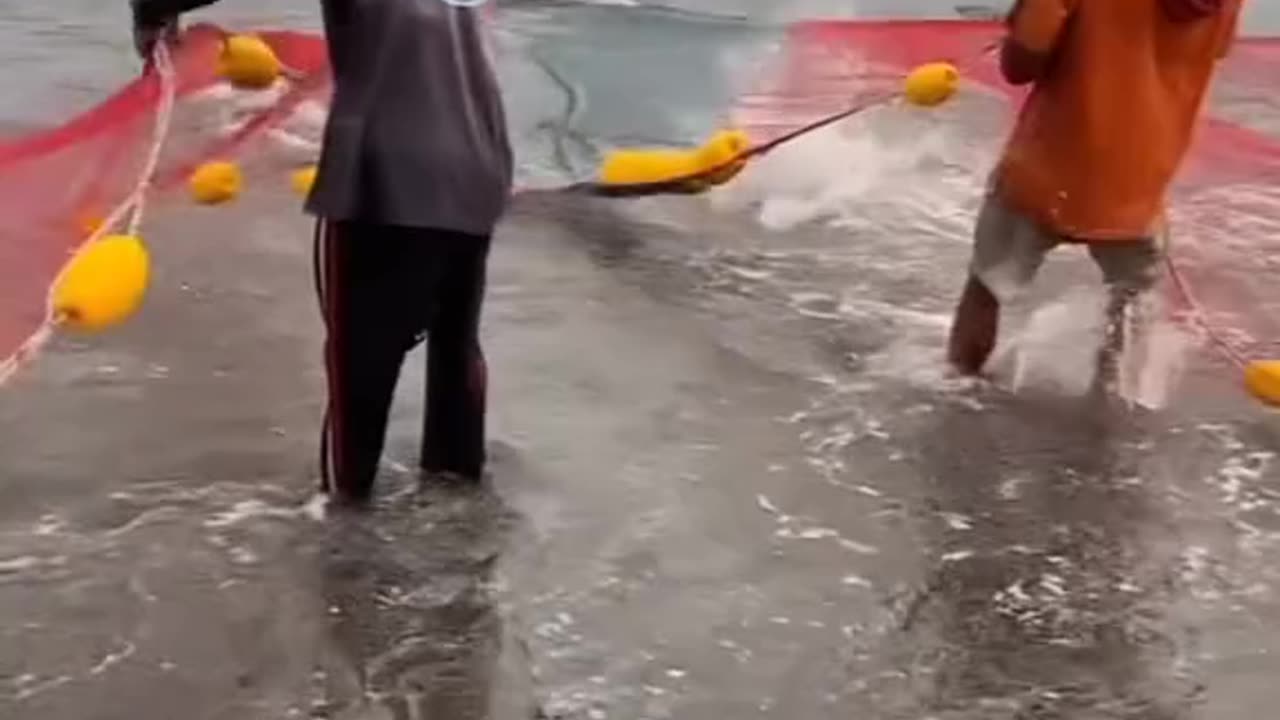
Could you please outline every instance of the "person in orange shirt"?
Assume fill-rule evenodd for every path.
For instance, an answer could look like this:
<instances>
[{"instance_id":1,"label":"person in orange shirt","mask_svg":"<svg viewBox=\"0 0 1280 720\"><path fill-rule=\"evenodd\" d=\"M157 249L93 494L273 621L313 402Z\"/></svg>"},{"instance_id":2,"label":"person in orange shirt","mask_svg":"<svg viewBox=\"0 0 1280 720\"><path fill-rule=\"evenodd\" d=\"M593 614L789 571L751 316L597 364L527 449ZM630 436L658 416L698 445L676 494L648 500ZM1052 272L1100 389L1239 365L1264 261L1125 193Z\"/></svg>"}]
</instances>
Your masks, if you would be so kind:
<instances>
[{"instance_id":1,"label":"person in orange shirt","mask_svg":"<svg viewBox=\"0 0 1280 720\"><path fill-rule=\"evenodd\" d=\"M1187 150L1216 64L1231 45L1243 0L1018 0L1007 20L1008 33L1001 50L1001 72L1011 84L1033 86L992 180L975 226L975 246L969 278L957 308L948 348L949 361L962 373L978 375L995 347L1001 306L1031 282L1049 251L1068 242L1084 245L1100 269L1109 291L1107 340L1100 355L1103 371L1112 372L1135 301L1157 282L1163 249L1163 203L1165 192Z\"/></svg>"}]
</instances>

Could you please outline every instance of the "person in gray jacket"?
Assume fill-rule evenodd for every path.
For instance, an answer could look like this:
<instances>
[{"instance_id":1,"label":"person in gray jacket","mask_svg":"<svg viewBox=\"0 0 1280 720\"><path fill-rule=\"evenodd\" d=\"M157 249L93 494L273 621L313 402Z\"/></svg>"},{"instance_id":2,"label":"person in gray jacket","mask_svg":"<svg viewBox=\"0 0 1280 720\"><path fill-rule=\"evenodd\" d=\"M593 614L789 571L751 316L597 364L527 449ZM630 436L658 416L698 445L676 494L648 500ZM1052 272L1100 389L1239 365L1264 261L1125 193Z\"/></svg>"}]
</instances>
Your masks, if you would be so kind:
<instances>
[{"instance_id":1,"label":"person in gray jacket","mask_svg":"<svg viewBox=\"0 0 1280 720\"><path fill-rule=\"evenodd\" d=\"M491 235L510 197L513 163L500 92L481 35L479 10L443 0L321 0L335 89L316 181L306 206L317 219L317 273L325 322L329 404L323 437L325 489L337 501L365 501L371 494L382 451L389 411L405 353L426 337L428 344L427 396L420 465L427 473L480 479L485 459L486 369L478 335ZM217 0L132 0L136 45L145 59L162 38L177 38L178 15Z\"/></svg>"}]
</instances>

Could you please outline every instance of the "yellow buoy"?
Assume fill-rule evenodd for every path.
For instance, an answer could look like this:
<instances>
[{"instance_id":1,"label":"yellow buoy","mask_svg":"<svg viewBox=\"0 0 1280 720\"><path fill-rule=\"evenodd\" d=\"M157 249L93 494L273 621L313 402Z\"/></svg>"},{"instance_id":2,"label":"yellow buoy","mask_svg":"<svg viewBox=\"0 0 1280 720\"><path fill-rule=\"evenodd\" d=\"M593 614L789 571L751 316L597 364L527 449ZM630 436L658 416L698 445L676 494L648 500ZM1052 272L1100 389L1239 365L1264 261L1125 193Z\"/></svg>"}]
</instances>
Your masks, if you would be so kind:
<instances>
[{"instance_id":1,"label":"yellow buoy","mask_svg":"<svg viewBox=\"0 0 1280 720\"><path fill-rule=\"evenodd\" d=\"M189 177L189 188L192 198L197 202L203 204L220 204L235 199L241 192L243 181L239 167L232 162L216 161L203 164Z\"/></svg>"},{"instance_id":2,"label":"yellow buoy","mask_svg":"<svg viewBox=\"0 0 1280 720\"><path fill-rule=\"evenodd\" d=\"M140 306L148 285L150 272L149 255L141 239L135 236L113 235L94 242L81 249L66 266L56 281L51 296L52 310L64 325L79 331L97 331L116 325L130 317Z\"/></svg>"},{"instance_id":3,"label":"yellow buoy","mask_svg":"<svg viewBox=\"0 0 1280 720\"><path fill-rule=\"evenodd\" d=\"M233 86L246 89L263 89L272 86L282 74L282 65L272 48L261 38L255 35L231 35L225 39L218 61L218 74L229 81Z\"/></svg>"},{"instance_id":4,"label":"yellow buoy","mask_svg":"<svg viewBox=\"0 0 1280 720\"><path fill-rule=\"evenodd\" d=\"M313 165L296 170L291 177L291 186L296 193L305 198L309 195L314 185L318 172L318 168Z\"/></svg>"},{"instance_id":5,"label":"yellow buoy","mask_svg":"<svg viewBox=\"0 0 1280 720\"><path fill-rule=\"evenodd\" d=\"M604 159L598 176L601 183L611 185L631 185L660 183L679 179L696 174L698 167L696 150L664 149L646 148L648 149L630 149L613 151Z\"/></svg>"},{"instance_id":6,"label":"yellow buoy","mask_svg":"<svg viewBox=\"0 0 1280 720\"><path fill-rule=\"evenodd\" d=\"M960 74L954 65L944 62L936 62L919 66L906 77L903 88L904 95L907 101L917 106L932 107L939 105L951 98L959 88Z\"/></svg>"},{"instance_id":7,"label":"yellow buoy","mask_svg":"<svg viewBox=\"0 0 1280 720\"><path fill-rule=\"evenodd\" d=\"M1267 360L1263 361L1253 361L1248 364L1245 371L1245 382L1248 389L1257 397L1271 404L1280 405L1280 360Z\"/></svg>"},{"instance_id":8,"label":"yellow buoy","mask_svg":"<svg viewBox=\"0 0 1280 720\"><path fill-rule=\"evenodd\" d=\"M745 162L737 163L730 162L748 149L748 136L740 130L724 130L718 132L699 148L679 149L647 148L617 150L610 153L603 162L598 176L600 183L614 185L635 185L652 184L683 180L714 170L712 176L694 181L702 186L722 183L735 176Z\"/></svg>"}]
</instances>

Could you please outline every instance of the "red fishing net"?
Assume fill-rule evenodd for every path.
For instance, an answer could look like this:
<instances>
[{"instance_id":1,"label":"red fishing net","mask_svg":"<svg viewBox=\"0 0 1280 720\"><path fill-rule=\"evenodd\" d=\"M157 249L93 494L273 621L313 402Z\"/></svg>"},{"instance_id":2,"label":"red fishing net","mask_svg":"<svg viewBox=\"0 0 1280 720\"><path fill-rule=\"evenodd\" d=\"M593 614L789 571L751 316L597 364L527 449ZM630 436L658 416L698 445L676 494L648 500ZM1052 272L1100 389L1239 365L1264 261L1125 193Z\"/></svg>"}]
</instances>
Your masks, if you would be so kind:
<instances>
[{"instance_id":1,"label":"red fishing net","mask_svg":"<svg viewBox=\"0 0 1280 720\"><path fill-rule=\"evenodd\" d=\"M46 299L51 282L78 247L91 235L96 226L133 192L147 158L162 104L162 83L158 73L151 73L131 83L100 104L63 125L21 137L0 140L0 362L8 358L47 321ZM194 26L172 56L175 101L170 132L153 179L150 202L164 202L166 194L181 187L193 168L213 158L234 158L249 151L257 139L282 126L305 100L323 98L327 82L325 46L318 36L289 32L267 33L263 36L289 69L290 80L256 98L248 107L229 102L216 69L224 32L212 26Z\"/></svg>"},{"instance_id":2,"label":"red fishing net","mask_svg":"<svg viewBox=\"0 0 1280 720\"><path fill-rule=\"evenodd\" d=\"M1211 321L1236 333L1232 338L1244 352L1261 353L1276 334L1280 294L1267 279L1280 261L1280 195L1274 179L1280 166L1280 109L1268 95L1280 56L1280 40L1243 39L1224 66L1203 130L1174 196L1175 260ZM46 297L50 284L73 251L89 236L91 226L131 193L150 144L162 97L160 79L153 73L132 83L96 107L55 129L0 141L0 362L9 357L47 321ZM998 122L1007 127L1019 95L1000 81L993 52L1002 28L986 22L848 22L799 23L790 30L785 56L759 92L741 99L736 119L758 142L776 137L832 113L882 101L898 89L903 72L920 63L944 59L958 65L967 81L966 93L980 95L997 110ZM316 134L329 88L324 42L316 35L288 32L261 33L287 68L286 77L274 89L248 94L230 91L215 73L223 31L210 25L193 27L173 55L177 97L170 136L153 183L150 202L162 202L203 161L241 158L300 164L314 161Z\"/></svg>"}]
</instances>

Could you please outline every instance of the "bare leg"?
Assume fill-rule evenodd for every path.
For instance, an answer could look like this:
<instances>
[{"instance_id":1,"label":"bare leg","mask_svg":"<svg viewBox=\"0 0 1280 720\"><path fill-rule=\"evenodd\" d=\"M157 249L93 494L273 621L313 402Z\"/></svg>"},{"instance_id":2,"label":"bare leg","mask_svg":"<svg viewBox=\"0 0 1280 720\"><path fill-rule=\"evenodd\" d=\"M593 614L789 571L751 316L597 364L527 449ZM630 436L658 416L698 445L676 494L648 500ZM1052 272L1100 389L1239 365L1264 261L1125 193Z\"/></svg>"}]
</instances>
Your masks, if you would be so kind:
<instances>
[{"instance_id":1,"label":"bare leg","mask_svg":"<svg viewBox=\"0 0 1280 720\"><path fill-rule=\"evenodd\" d=\"M1000 308L998 298L977 278L970 275L956 310L948 345L948 360L961 373L972 376L980 374L995 347L998 329Z\"/></svg>"},{"instance_id":2,"label":"bare leg","mask_svg":"<svg viewBox=\"0 0 1280 720\"><path fill-rule=\"evenodd\" d=\"M971 376L980 375L995 348L998 334L1002 299L1008 301L1032 282L1045 257L1060 240L1028 218L1006 207L997 193L992 192L985 200L979 212L974 229L974 247L969 276L956 309L948 346L948 360L961 373Z\"/></svg>"},{"instance_id":3,"label":"bare leg","mask_svg":"<svg viewBox=\"0 0 1280 720\"><path fill-rule=\"evenodd\" d=\"M1120 359L1125 349L1127 318L1127 313L1133 298L1133 293L1111 286L1108 290L1108 301L1105 313L1104 336L1096 358L1095 391L1114 392L1118 389Z\"/></svg>"},{"instance_id":4,"label":"bare leg","mask_svg":"<svg viewBox=\"0 0 1280 720\"><path fill-rule=\"evenodd\" d=\"M1105 322L1105 335L1097 357L1096 391L1126 395L1131 388L1125 387L1126 373L1122 372L1121 364L1130 343L1145 337L1149 329L1151 311L1146 300L1157 279L1161 247L1155 240L1144 239L1135 241L1091 244L1089 250L1103 272L1108 294Z\"/></svg>"}]
</instances>

